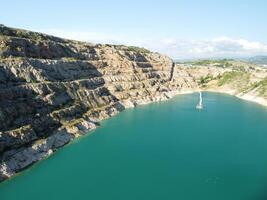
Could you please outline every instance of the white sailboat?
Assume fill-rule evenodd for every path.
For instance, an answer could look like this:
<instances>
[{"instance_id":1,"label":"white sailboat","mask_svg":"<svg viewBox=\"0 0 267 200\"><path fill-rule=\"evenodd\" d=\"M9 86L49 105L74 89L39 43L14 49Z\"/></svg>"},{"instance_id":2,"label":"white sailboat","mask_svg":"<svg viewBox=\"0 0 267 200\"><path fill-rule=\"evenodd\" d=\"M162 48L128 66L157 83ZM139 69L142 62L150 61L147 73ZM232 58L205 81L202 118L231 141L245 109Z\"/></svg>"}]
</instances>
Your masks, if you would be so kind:
<instances>
[{"instance_id":1,"label":"white sailboat","mask_svg":"<svg viewBox=\"0 0 267 200\"><path fill-rule=\"evenodd\" d=\"M196 109L203 109L202 98L202 94L200 90L199 95L199 102L196 106Z\"/></svg>"}]
</instances>

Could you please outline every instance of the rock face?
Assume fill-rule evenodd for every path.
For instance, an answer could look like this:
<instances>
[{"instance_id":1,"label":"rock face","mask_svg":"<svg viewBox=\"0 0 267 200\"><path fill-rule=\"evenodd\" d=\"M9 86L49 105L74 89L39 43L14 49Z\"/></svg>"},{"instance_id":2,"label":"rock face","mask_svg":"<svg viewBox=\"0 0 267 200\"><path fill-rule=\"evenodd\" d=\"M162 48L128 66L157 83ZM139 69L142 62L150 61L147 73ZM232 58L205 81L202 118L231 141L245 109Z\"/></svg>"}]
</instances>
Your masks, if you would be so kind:
<instances>
[{"instance_id":1,"label":"rock face","mask_svg":"<svg viewBox=\"0 0 267 200\"><path fill-rule=\"evenodd\" d=\"M238 97L244 99L256 102L267 106L267 69L261 66L251 63L241 61L233 60L227 60L213 60L205 61L193 62L187 70L188 73L198 81L199 86L202 90L220 92L227 93Z\"/></svg>"},{"instance_id":2,"label":"rock face","mask_svg":"<svg viewBox=\"0 0 267 200\"><path fill-rule=\"evenodd\" d=\"M197 85L185 71L179 76L171 59L157 53L153 53L143 48L109 45L96 45L63 39L43 34L0 26L0 181L8 178L37 161L49 155L60 147L68 143L74 138L86 133L90 130L96 128L101 120L114 115L126 108L155 101L165 100L181 90L190 90Z\"/></svg>"},{"instance_id":3,"label":"rock face","mask_svg":"<svg viewBox=\"0 0 267 200\"><path fill-rule=\"evenodd\" d=\"M158 53L154 53L142 48L117 45L99 45L63 39L39 33L10 28L0 25L0 182L46 157L75 138L96 128L101 120L108 118L122 111L126 108L142 104L169 99L176 94L200 90L212 90L226 92L249 98L255 94L260 103L267 102L266 90L267 86L266 72L259 68L249 68L232 65L222 66L217 66L213 63L199 64L174 64L171 59Z\"/></svg>"}]
</instances>

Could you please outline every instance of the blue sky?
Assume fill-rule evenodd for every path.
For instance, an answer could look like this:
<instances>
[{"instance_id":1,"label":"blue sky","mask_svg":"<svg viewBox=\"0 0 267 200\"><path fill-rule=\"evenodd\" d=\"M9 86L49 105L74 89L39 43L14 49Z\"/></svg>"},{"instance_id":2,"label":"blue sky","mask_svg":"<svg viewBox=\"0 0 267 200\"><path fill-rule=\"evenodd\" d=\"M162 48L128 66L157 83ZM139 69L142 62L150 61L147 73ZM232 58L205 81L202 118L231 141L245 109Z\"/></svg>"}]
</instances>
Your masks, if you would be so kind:
<instances>
[{"instance_id":1,"label":"blue sky","mask_svg":"<svg viewBox=\"0 0 267 200\"><path fill-rule=\"evenodd\" d=\"M77 0L73 1L53 0L40 1L26 0L24 1L14 0L1 2L1 8L0 23L10 26L45 32L50 34L73 39L90 41L96 43L100 42L143 46L152 50L164 53L174 58L190 58L235 56L234 57L255 55L260 54L267 54L267 1L263 0L169 0L160 1L143 0L128 1L124 0L99 0L89 1Z\"/></svg>"}]
</instances>

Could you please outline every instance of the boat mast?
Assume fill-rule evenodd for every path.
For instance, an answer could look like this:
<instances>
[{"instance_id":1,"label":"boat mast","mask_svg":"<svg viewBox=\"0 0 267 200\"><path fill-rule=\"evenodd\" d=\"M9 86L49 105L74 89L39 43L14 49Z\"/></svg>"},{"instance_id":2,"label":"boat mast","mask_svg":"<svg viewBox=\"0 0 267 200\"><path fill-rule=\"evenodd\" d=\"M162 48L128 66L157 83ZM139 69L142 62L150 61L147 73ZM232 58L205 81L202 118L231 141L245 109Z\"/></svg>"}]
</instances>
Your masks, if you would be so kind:
<instances>
[{"instance_id":1,"label":"boat mast","mask_svg":"<svg viewBox=\"0 0 267 200\"><path fill-rule=\"evenodd\" d=\"M199 92L200 97L199 104L201 107L202 105L202 94L203 93Z\"/></svg>"}]
</instances>

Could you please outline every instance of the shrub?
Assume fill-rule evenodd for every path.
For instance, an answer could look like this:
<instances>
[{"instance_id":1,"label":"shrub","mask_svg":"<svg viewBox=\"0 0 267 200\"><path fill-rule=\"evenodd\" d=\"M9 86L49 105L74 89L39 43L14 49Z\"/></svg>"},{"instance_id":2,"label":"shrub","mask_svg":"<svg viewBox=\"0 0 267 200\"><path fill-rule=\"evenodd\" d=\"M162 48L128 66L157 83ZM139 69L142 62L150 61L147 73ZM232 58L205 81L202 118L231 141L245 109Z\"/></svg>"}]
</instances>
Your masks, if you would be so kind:
<instances>
[{"instance_id":1,"label":"shrub","mask_svg":"<svg viewBox=\"0 0 267 200\"><path fill-rule=\"evenodd\" d=\"M133 51L138 53L142 53L147 54L145 53L150 53L150 51L142 47L130 46L128 48L129 51Z\"/></svg>"}]
</instances>

